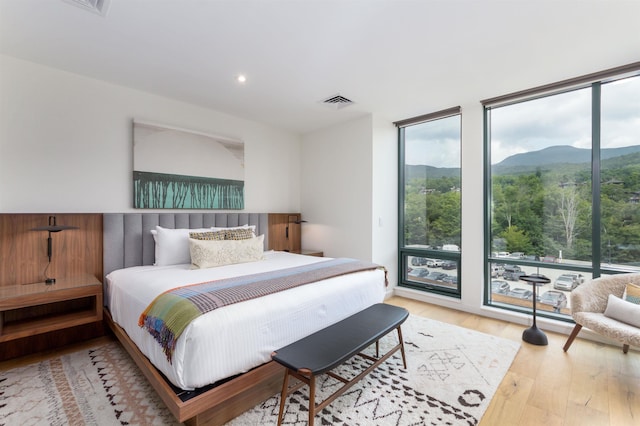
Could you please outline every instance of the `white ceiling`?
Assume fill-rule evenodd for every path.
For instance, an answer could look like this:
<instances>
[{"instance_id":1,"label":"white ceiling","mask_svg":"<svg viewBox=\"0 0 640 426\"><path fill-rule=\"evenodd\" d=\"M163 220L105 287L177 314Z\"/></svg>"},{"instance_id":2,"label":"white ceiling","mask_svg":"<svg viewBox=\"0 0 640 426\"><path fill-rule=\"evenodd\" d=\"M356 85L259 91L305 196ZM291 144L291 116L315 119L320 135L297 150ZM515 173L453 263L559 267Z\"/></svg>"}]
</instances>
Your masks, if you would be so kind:
<instances>
[{"instance_id":1,"label":"white ceiling","mask_svg":"<svg viewBox=\"0 0 640 426\"><path fill-rule=\"evenodd\" d=\"M106 17L85 11L62 0L0 0L0 53L210 108L301 133L308 132L371 113L393 121L516 91L638 61L640 57L640 1L636 0L319 0L111 0ZM338 93L356 104L336 111L318 102ZM242 72L249 80L242 86L234 80Z\"/></svg>"}]
</instances>

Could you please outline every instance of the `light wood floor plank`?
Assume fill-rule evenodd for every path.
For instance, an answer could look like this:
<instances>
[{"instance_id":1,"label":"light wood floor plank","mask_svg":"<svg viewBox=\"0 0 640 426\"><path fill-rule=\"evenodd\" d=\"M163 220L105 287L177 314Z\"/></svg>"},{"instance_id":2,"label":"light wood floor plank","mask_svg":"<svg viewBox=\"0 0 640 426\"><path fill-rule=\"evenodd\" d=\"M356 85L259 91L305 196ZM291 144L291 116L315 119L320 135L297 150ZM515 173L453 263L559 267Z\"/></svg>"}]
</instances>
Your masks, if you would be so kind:
<instances>
[{"instance_id":1,"label":"light wood floor plank","mask_svg":"<svg viewBox=\"0 0 640 426\"><path fill-rule=\"evenodd\" d=\"M520 342L521 347L481 421L480 426L520 426L524 425L565 426L640 426L640 352L635 348L630 348L629 353L623 354L621 346L612 346L577 338L567 353L562 350L567 336L545 331L549 341L548 346L536 346L523 342L521 338L525 326L482 317L472 314L399 297L392 297L385 302L406 307L411 313Z\"/></svg>"}]
</instances>

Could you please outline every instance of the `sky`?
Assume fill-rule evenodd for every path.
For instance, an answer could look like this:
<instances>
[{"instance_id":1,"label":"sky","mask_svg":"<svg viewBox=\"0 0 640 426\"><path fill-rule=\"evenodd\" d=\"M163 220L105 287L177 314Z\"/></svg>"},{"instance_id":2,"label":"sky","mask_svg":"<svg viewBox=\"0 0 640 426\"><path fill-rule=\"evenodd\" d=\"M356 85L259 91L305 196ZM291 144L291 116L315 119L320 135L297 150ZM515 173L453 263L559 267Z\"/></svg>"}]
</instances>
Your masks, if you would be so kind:
<instances>
[{"instance_id":1,"label":"sky","mask_svg":"<svg viewBox=\"0 0 640 426\"><path fill-rule=\"evenodd\" d=\"M550 146L565 145L587 149L591 149L591 89L587 88L516 104L493 108L491 112L491 163L496 164L508 157L515 154L540 150ZM640 75L602 85L602 108L601 147L606 148L622 147L640 144ZM405 131L407 164L425 164L437 167L460 167L460 118L455 116L407 127Z\"/></svg>"},{"instance_id":2,"label":"sky","mask_svg":"<svg viewBox=\"0 0 640 426\"><path fill-rule=\"evenodd\" d=\"M460 143L461 125L460 116L456 116L448 117L423 123L405 128L405 152L406 164L416 165L417 164L425 164L437 167L460 167Z\"/></svg>"}]
</instances>

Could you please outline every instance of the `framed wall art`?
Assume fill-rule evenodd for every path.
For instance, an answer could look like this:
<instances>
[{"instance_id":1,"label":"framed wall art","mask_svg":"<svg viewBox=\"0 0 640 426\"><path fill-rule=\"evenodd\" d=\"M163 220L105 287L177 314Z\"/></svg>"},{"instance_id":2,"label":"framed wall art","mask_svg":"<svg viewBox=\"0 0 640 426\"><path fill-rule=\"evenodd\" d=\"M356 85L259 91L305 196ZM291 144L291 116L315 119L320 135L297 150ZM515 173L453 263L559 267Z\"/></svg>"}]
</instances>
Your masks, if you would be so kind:
<instances>
[{"instance_id":1,"label":"framed wall art","mask_svg":"<svg viewBox=\"0 0 640 426\"><path fill-rule=\"evenodd\" d=\"M225 209L236 210L244 208L244 142L198 132L137 121L133 121L133 186L134 208L149 209Z\"/></svg>"}]
</instances>

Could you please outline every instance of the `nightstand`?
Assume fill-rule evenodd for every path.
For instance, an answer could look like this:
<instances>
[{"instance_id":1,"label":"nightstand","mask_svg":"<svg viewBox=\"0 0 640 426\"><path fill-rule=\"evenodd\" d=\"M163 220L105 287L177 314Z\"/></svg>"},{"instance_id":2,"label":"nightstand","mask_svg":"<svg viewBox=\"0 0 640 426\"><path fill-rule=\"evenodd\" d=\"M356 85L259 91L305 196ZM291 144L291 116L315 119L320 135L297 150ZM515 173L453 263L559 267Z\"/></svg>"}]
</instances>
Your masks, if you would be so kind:
<instances>
[{"instance_id":1,"label":"nightstand","mask_svg":"<svg viewBox=\"0 0 640 426\"><path fill-rule=\"evenodd\" d=\"M0 287L0 342L31 336L102 320L103 290L101 282L92 275L70 278L58 278L56 284L48 285L43 282Z\"/></svg>"}]
</instances>

